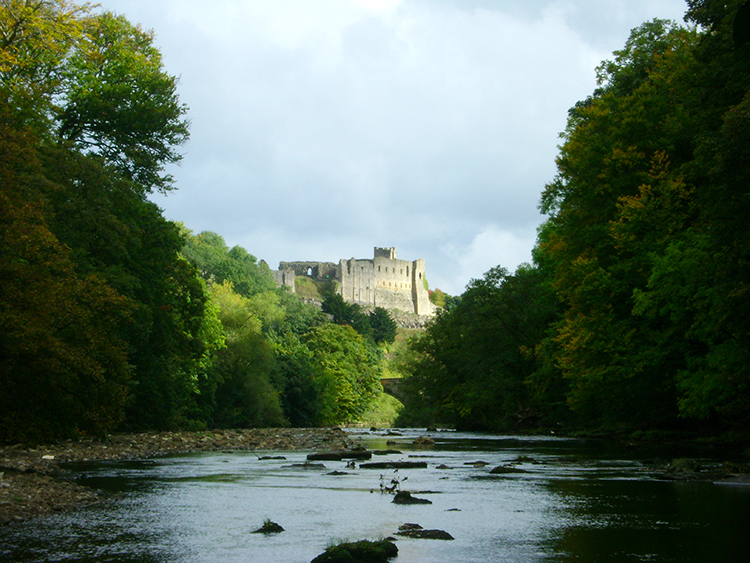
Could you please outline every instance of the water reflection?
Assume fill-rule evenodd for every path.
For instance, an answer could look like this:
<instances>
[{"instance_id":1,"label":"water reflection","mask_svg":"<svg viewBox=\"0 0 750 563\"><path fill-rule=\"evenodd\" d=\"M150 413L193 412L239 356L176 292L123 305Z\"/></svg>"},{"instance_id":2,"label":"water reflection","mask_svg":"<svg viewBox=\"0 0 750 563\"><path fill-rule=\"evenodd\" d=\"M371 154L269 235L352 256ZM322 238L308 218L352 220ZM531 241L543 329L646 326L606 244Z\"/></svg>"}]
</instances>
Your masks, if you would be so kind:
<instances>
[{"instance_id":1,"label":"water reflection","mask_svg":"<svg viewBox=\"0 0 750 563\"><path fill-rule=\"evenodd\" d=\"M376 457L380 460L425 460L429 468L402 471L397 475L405 487L432 501L432 505L404 506L392 505L390 496L378 493L381 470L346 469L343 462L326 462L326 470L289 467L305 460L305 453L281 453L286 459L262 460L250 453L192 455L136 462L79 466L80 481L119 495L119 499L70 514L0 528L0 562L55 561L197 562L308 562L333 541L391 536L403 522L416 522L426 528L447 530L455 541L399 539L399 562L509 562L682 561L745 561L750 535L750 490L707 483L678 483L655 480L642 462L607 444L557 439L449 433L433 434L438 444L430 448L413 448L414 433L401 436L361 436L370 449L399 449L402 453ZM269 517L287 530L271 537L252 533ZM524 472L492 475L490 468L508 464ZM347 475L328 475L333 470L345 471ZM486 467L474 467L476 460L488 463Z\"/></svg>"}]
</instances>

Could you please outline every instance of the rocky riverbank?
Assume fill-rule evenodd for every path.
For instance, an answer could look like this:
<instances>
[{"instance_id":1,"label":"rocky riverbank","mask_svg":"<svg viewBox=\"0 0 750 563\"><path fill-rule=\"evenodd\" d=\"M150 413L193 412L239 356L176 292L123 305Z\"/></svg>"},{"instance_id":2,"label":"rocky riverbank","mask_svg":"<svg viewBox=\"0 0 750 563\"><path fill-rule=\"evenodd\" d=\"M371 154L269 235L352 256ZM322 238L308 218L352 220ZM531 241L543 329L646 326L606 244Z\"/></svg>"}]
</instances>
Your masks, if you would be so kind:
<instances>
[{"instance_id":1,"label":"rocky riverbank","mask_svg":"<svg viewBox=\"0 0 750 563\"><path fill-rule=\"evenodd\" d=\"M0 447L0 525L71 509L100 499L99 492L76 484L65 464L75 462L138 459L192 452L209 451L325 450L350 448L354 444L343 430L336 428L302 429L275 428L268 429L219 430L202 432L172 432L113 435L104 440L86 439L36 447L29 449L20 445Z\"/></svg>"}]
</instances>

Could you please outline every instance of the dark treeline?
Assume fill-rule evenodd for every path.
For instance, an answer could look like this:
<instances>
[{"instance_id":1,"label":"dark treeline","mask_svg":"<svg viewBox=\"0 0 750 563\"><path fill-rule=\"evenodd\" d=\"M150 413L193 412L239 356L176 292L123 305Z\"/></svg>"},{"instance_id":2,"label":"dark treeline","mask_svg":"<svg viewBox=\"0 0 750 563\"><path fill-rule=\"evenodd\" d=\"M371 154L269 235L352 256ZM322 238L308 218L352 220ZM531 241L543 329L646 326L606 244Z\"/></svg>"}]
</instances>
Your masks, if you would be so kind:
<instances>
[{"instance_id":1,"label":"dark treeline","mask_svg":"<svg viewBox=\"0 0 750 563\"><path fill-rule=\"evenodd\" d=\"M180 161L179 147L188 137L186 110L176 95L177 80L165 72L152 35L117 15L58 0L10 0L0 3L0 427L0 443L44 441L123 430L341 424L359 419L378 393L383 354L376 342L393 342L392 327L377 310L353 328L350 318L334 324L319 310L276 286L266 265L240 247L229 248L217 233L192 234L183 226L167 221L147 196L174 188L164 166Z\"/></svg>"},{"instance_id":2,"label":"dark treeline","mask_svg":"<svg viewBox=\"0 0 750 563\"><path fill-rule=\"evenodd\" d=\"M542 193L540 208L549 217L539 230L533 265L523 266L513 275L498 267L470 283L457 305L442 314L414 344L407 382L410 393L402 422L443 423L473 429L547 428L557 426L611 431L692 430L723 432L746 429L750 423L750 45L744 38L750 22L734 18L745 0L688 0L687 27L656 19L635 29L624 47L597 68L599 88L570 110L557 163L558 174Z\"/></svg>"}]
</instances>

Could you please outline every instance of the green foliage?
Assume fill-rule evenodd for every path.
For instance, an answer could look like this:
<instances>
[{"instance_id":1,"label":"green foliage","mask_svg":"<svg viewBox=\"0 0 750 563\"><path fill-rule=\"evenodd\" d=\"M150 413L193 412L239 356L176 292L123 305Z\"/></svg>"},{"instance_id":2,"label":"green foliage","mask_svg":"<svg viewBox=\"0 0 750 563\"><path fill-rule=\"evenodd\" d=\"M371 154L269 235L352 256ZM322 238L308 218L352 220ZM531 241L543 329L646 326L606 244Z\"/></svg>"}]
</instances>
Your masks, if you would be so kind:
<instances>
[{"instance_id":1,"label":"green foliage","mask_svg":"<svg viewBox=\"0 0 750 563\"><path fill-rule=\"evenodd\" d=\"M373 328L368 315L364 313L358 304L347 303L340 294L334 293L330 293L325 296L322 305L322 311L332 316L334 323L342 325L349 325L361 335L368 339L374 339Z\"/></svg>"},{"instance_id":2,"label":"green foliage","mask_svg":"<svg viewBox=\"0 0 750 563\"><path fill-rule=\"evenodd\" d=\"M356 422L364 415L380 388L380 358L376 350L372 347L350 326L329 324L316 327L302 337L301 341L309 350L315 388L320 401L320 425L332 425Z\"/></svg>"},{"instance_id":3,"label":"green foliage","mask_svg":"<svg viewBox=\"0 0 750 563\"><path fill-rule=\"evenodd\" d=\"M547 328L557 314L557 305L553 293L538 269L525 265L513 276L500 267L489 270L483 279L471 282L458 305L449 312L441 311L420 337L411 341L412 356L406 359L408 375L402 379L401 387L405 396L405 408L398 424L427 424L442 423L465 429L512 429L540 423L545 405L537 404L528 384L538 365L532 352L545 335Z\"/></svg>"},{"instance_id":4,"label":"green foliage","mask_svg":"<svg viewBox=\"0 0 750 563\"><path fill-rule=\"evenodd\" d=\"M210 231L206 231L194 236L189 230L182 226L185 242L182 253L199 271L204 279L216 283L231 282L236 292L246 297L250 297L258 293L276 291L276 286L269 269L260 265L255 256L248 253L243 247L236 246L229 249L221 236Z\"/></svg>"},{"instance_id":5,"label":"green foliage","mask_svg":"<svg viewBox=\"0 0 750 563\"><path fill-rule=\"evenodd\" d=\"M397 329L397 324L388 311L381 307L376 307L367 315L358 304L347 303L339 293L328 293L325 297L322 304L322 311L332 316L334 323L353 327L356 331L364 337L371 340L377 344L390 344L395 340Z\"/></svg>"},{"instance_id":6,"label":"green foliage","mask_svg":"<svg viewBox=\"0 0 750 563\"><path fill-rule=\"evenodd\" d=\"M369 320L372 331L373 340L378 344L390 344L394 342L396 337L398 327L396 322L387 310L381 307L376 307L369 315Z\"/></svg>"},{"instance_id":7,"label":"green foliage","mask_svg":"<svg viewBox=\"0 0 750 563\"><path fill-rule=\"evenodd\" d=\"M82 432L101 435L112 429L122 420L130 372L122 332L130 318L133 304L110 287L96 274L77 274L69 251L49 229L47 207L41 202L29 201L27 195L43 172L35 154L34 139L25 131L15 131L0 120L0 322L0 442L38 441L74 437ZM2 105L0 113L6 115L6 108Z\"/></svg>"},{"instance_id":8,"label":"green foliage","mask_svg":"<svg viewBox=\"0 0 750 563\"><path fill-rule=\"evenodd\" d=\"M429 292L429 296L430 302L439 307L444 308L446 303L447 294L438 288Z\"/></svg>"},{"instance_id":9,"label":"green foliage","mask_svg":"<svg viewBox=\"0 0 750 563\"><path fill-rule=\"evenodd\" d=\"M403 409L403 404L397 399L388 394L382 392L377 394L369 410L362 416L360 421L363 426L386 428L396 426L396 422Z\"/></svg>"},{"instance_id":10,"label":"green foliage","mask_svg":"<svg viewBox=\"0 0 750 563\"><path fill-rule=\"evenodd\" d=\"M211 286L211 297L218 311L218 317L224 329L226 347L218 352L209 372L210 376L216 379L215 398L210 414L212 424L221 428L271 426L285 426L286 421L283 414L279 393L271 381L275 361L273 344L262 333L263 317L269 308L258 298L246 298L234 292L231 283Z\"/></svg>"},{"instance_id":11,"label":"green foliage","mask_svg":"<svg viewBox=\"0 0 750 563\"><path fill-rule=\"evenodd\" d=\"M312 352L301 340L299 335L292 332L288 332L275 338L274 342L276 349L275 358L276 370L274 374L274 378L280 391L283 411L286 419L292 427L314 427L322 424L323 399L320 385L316 384L316 380L319 376L318 367L314 361Z\"/></svg>"},{"instance_id":12,"label":"green foliage","mask_svg":"<svg viewBox=\"0 0 750 563\"><path fill-rule=\"evenodd\" d=\"M13 201L7 201L14 229L20 234L32 224L36 226L22 238L7 238L9 266L29 282L4 295L11 318L22 302L30 315L36 310L29 304L46 302L47 314L37 311L34 331L27 334L29 347L54 345L54 355L38 349L37 360L46 362L44 369L27 360L23 362L36 376L15 367L13 371L27 383L3 389L2 401L16 403L13 417L30 428L25 435L44 440L80 432L104 433L122 422L127 428L167 428L186 424L212 352L221 346L221 335L207 305L207 292L195 269L178 255L183 240L177 228L145 196L154 190L168 190L171 181L162 168L180 159L175 147L188 137L183 106L176 100L175 79L163 72L160 55L152 45L152 36L110 14L91 14L88 9L63 0L30 3L10 0L0 10L0 87L3 121L9 136L20 135L25 139L24 160L35 165L14 177L6 174L3 189L14 189ZM46 397L34 403L20 399L25 384L34 384ZM7 332L8 338L17 339L21 333ZM13 287L3 282L3 292Z\"/></svg>"},{"instance_id":13,"label":"green foliage","mask_svg":"<svg viewBox=\"0 0 750 563\"><path fill-rule=\"evenodd\" d=\"M183 117L187 110L179 101L176 92L177 79L164 72L160 53L153 45L154 36L131 24L123 17L107 12L82 19L85 41L80 41L64 60L61 73L64 96L57 115L59 122L58 135L83 152L92 152L117 169L120 174L148 191L171 189L172 177L161 174L165 164L180 162L182 156L175 148L188 139L187 123Z\"/></svg>"},{"instance_id":14,"label":"green foliage","mask_svg":"<svg viewBox=\"0 0 750 563\"><path fill-rule=\"evenodd\" d=\"M449 295L438 288L437 289L429 291L429 299L433 304L446 310L450 310L458 304L459 298L454 296Z\"/></svg>"},{"instance_id":15,"label":"green foliage","mask_svg":"<svg viewBox=\"0 0 750 563\"><path fill-rule=\"evenodd\" d=\"M612 428L666 428L701 419L703 427L720 428L750 422L748 278L746 254L750 214L748 153L750 116L750 47L735 45L732 38L734 17L742 1L690 0L688 18L704 28L690 31L656 19L636 28L624 48L598 69L600 88L588 99L571 110L558 161L558 175L542 195L541 209L551 215L541 230L534 258L547 271L564 307L564 318L553 325L553 332L536 349L544 363L533 380L560 388L554 372L559 369L569 383L568 400L585 425Z\"/></svg>"}]
</instances>

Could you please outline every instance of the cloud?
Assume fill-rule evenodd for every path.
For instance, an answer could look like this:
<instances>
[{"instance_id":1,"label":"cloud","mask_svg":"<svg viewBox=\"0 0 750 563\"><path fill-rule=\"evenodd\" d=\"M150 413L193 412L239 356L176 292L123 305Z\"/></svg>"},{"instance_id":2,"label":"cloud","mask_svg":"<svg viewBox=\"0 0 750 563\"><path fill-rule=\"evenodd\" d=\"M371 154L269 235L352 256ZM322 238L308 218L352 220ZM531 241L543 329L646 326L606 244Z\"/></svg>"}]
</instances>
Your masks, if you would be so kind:
<instances>
[{"instance_id":1,"label":"cloud","mask_svg":"<svg viewBox=\"0 0 750 563\"><path fill-rule=\"evenodd\" d=\"M435 280L429 278L432 286L441 287L443 283L450 287L465 287L471 280L480 278L493 267L501 266L513 273L521 263L531 263L531 255L530 250L534 244L536 232L532 231L513 233L496 224L491 224L475 236L468 245L461 247L447 245L441 250L459 266L451 277L446 279L440 276Z\"/></svg>"},{"instance_id":2,"label":"cloud","mask_svg":"<svg viewBox=\"0 0 750 563\"><path fill-rule=\"evenodd\" d=\"M219 0L210 4L196 0L112 0L104 5L155 29L168 71L181 76L180 95L191 109L192 135L181 167L173 171L179 191L155 199L169 218L183 221L195 231L213 230L276 267L279 261L306 259L334 261L346 257L369 258L374 246L395 246L403 259L426 258L429 281L454 294L494 265L527 260L540 218L536 205L544 185L554 177L559 132L564 128L568 108L594 90L594 68L626 41L630 28L652 17L683 13L684 5L679 0L545 1L427 0L277 1Z\"/></svg>"}]
</instances>

